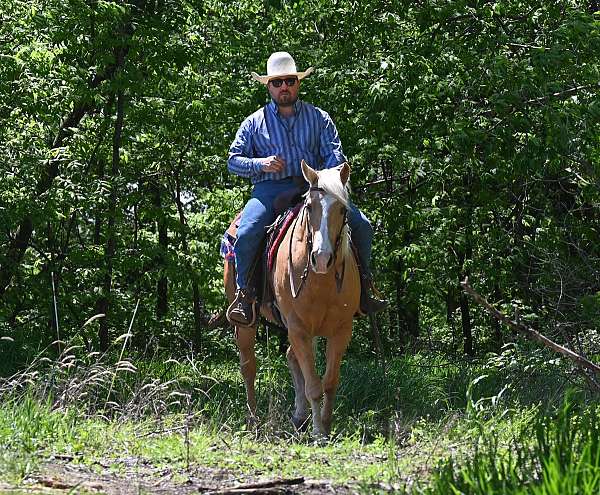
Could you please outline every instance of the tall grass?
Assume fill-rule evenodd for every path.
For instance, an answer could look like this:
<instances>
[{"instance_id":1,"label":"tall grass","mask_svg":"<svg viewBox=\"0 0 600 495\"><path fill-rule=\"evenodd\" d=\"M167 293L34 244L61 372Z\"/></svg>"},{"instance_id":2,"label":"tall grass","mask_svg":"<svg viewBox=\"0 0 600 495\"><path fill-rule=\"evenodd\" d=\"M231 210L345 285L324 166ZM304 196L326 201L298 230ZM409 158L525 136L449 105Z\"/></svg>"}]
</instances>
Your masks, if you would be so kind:
<instances>
[{"instance_id":1,"label":"tall grass","mask_svg":"<svg viewBox=\"0 0 600 495\"><path fill-rule=\"evenodd\" d=\"M421 493L428 495L445 494L486 495L490 494L579 495L595 495L600 493L600 406L596 405L582 408L581 404L568 397L557 412L551 413L538 409L531 422L522 424L511 441L506 445L491 431L482 429L473 455L465 461L451 458L441 463L431 485Z\"/></svg>"},{"instance_id":2,"label":"tall grass","mask_svg":"<svg viewBox=\"0 0 600 495\"><path fill-rule=\"evenodd\" d=\"M598 408L579 407L587 397L575 397L555 414L541 413L561 403L566 381L563 367L547 356L510 346L501 354L467 362L427 353L396 357L383 366L349 355L344 362L334 417L332 451L313 451L310 436L298 434L288 421L294 398L285 358L273 344L257 348L259 367L257 386L260 423L255 429L245 429L245 393L237 361L184 356L178 360L154 356L124 355L124 345L107 354L89 353L77 346L65 347L56 361L40 357L19 373L0 379L0 448L0 470L23 478L41 457L57 452L78 452L78 456L108 455L106 441L118 434L124 450L169 464L197 462L225 463L234 458L234 469L243 466L265 472L272 468L264 462L277 452L277 463L284 464L290 475L305 474L306 464L293 465L305 458L325 458L332 464L317 476L342 476L355 470L367 493L373 493L372 481L378 479L409 493L538 493L542 495L588 493L598 488ZM438 465L431 485L427 484L434 467L451 450L454 457ZM411 484L415 477L423 477L420 487ZM225 454L213 446L225 445ZM575 486L589 487L577 493ZM348 454L353 448L361 454Z\"/></svg>"},{"instance_id":3,"label":"tall grass","mask_svg":"<svg viewBox=\"0 0 600 495\"><path fill-rule=\"evenodd\" d=\"M5 401L31 395L41 401L51 400L53 410L75 408L80 414L125 420L179 413L189 415L190 411L203 422L233 430L242 428L245 423L245 393L237 362L232 360L217 360L188 355L178 360L155 356L122 356L119 348L105 354L89 353L79 346L65 347L58 359L52 361L42 356L22 371L6 378L0 378L0 399ZM457 361L441 355L421 354L396 358L383 367L348 355L344 361L334 416L334 428L337 434L350 435L358 433L368 441L381 435L388 437L400 415L406 423L423 416L437 422L467 407L467 388L476 377L485 374L486 378L477 384L477 393L482 397L492 396L508 384L503 401L523 407L543 401L560 400L564 370L555 365L545 365L545 358L511 347L499 356L472 362ZM293 402L293 391L285 358L272 345L257 348L258 363L257 391L259 416L273 427L273 431L289 428L288 419Z\"/></svg>"}]
</instances>

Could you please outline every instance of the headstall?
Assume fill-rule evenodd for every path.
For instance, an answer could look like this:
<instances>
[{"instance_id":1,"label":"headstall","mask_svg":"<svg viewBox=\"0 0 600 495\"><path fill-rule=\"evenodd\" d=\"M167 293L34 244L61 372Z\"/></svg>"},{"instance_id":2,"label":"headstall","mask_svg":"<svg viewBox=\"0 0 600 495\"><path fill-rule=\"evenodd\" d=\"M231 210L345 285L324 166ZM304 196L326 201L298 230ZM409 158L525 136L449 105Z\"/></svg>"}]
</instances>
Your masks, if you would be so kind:
<instances>
[{"instance_id":1,"label":"headstall","mask_svg":"<svg viewBox=\"0 0 600 495\"><path fill-rule=\"evenodd\" d=\"M311 227L310 219L307 218L307 227L308 231L307 240L307 260L300 280L300 284L296 290L294 282L292 260L292 246L294 233L299 217L303 221L305 215L308 216L308 197L307 195L301 210L301 214L297 216L293 224L289 243L288 266L291 292L294 299L297 298L308 276L310 265L310 257L312 250L314 233ZM333 262L334 267L337 260L337 255L341 244L344 228L347 224L347 207L344 213L344 218L336 239L333 254ZM336 286L338 293L340 293L345 273L345 257L342 264L341 273L335 272ZM309 187L309 193L313 192L326 193L323 188L316 186Z\"/></svg>"}]
</instances>

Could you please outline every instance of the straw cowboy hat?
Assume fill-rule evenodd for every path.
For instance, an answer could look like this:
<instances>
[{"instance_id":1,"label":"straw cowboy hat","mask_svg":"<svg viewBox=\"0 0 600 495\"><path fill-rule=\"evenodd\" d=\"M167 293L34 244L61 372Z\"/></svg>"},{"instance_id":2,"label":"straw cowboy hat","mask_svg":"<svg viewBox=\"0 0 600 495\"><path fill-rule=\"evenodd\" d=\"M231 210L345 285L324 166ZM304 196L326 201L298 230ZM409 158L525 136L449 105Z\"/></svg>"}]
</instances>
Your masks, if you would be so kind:
<instances>
[{"instance_id":1,"label":"straw cowboy hat","mask_svg":"<svg viewBox=\"0 0 600 495\"><path fill-rule=\"evenodd\" d=\"M311 67L303 72L297 72L295 61L289 53L285 52L274 52L269 58L267 62L267 75L261 76L254 72L251 73L253 79L264 84L268 84L271 79L289 76L296 76L300 81L314 71L314 67Z\"/></svg>"}]
</instances>

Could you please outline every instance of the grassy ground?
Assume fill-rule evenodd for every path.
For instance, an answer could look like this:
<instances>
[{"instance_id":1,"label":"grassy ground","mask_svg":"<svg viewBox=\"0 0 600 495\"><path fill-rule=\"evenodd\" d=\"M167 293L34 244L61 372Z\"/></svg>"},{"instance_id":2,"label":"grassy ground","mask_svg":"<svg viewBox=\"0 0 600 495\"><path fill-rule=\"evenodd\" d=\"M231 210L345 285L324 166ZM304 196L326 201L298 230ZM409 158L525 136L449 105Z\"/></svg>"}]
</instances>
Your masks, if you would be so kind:
<instances>
[{"instance_id":1,"label":"grassy ground","mask_svg":"<svg viewBox=\"0 0 600 495\"><path fill-rule=\"evenodd\" d=\"M203 469L204 482L213 477L213 486L227 486L246 480L304 477L365 493L392 491L422 493L476 493L525 493L517 490L526 485L528 494L548 481L555 491L540 488L536 493L595 493L600 484L599 443L584 432L598 433L598 412L581 383L568 378L564 365L540 351L509 346L502 355L492 355L479 361L465 362L428 354L400 357L383 366L350 357L344 362L331 442L323 446L314 445L309 435L296 432L288 421L293 398L284 358L273 349L262 350L258 387L260 423L249 429L245 423L244 392L236 363L231 360L148 360L113 362L107 358L78 356L75 349L55 364L41 362L1 383L0 428L0 481L15 487L39 478L49 462L64 461L97 473L130 476L132 464L144 477L168 473L169 483L182 488ZM558 468L565 459L580 470L569 474ZM556 480L566 477L571 485L565 487ZM575 390L565 404L566 390Z\"/></svg>"}]
</instances>

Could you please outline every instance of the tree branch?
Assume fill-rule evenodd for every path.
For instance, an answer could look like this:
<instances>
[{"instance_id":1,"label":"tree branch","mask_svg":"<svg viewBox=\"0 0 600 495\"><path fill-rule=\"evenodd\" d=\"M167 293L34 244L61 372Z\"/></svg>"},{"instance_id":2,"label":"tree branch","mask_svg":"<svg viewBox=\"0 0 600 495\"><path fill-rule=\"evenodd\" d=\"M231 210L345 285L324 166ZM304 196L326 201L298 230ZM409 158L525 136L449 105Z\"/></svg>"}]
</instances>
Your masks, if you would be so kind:
<instances>
[{"instance_id":1,"label":"tree branch","mask_svg":"<svg viewBox=\"0 0 600 495\"><path fill-rule=\"evenodd\" d=\"M554 342L540 333L520 323L510 319L503 313L498 310L472 288L466 278L461 284L462 288L473 297L476 302L484 307L488 313L518 333L524 334L530 339L538 342L573 361L579 369L585 369L600 377L600 366L599 366L573 351L562 346ZM595 380L591 379L596 389L600 391L600 386Z\"/></svg>"},{"instance_id":2,"label":"tree branch","mask_svg":"<svg viewBox=\"0 0 600 495\"><path fill-rule=\"evenodd\" d=\"M206 495L232 495L236 494L241 495L254 495L270 493L280 493L280 490L272 490L282 487L293 485L304 484L304 477L299 478L285 479L278 479L262 482L237 485L237 486L220 490L206 492Z\"/></svg>"},{"instance_id":3,"label":"tree branch","mask_svg":"<svg viewBox=\"0 0 600 495\"><path fill-rule=\"evenodd\" d=\"M540 97L524 101L525 105L526 104L542 103L552 98L564 98L578 93L583 90L592 89L600 90L600 82L595 84L583 85L571 88L558 92L557 92Z\"/></svg>"}]
</instances>

